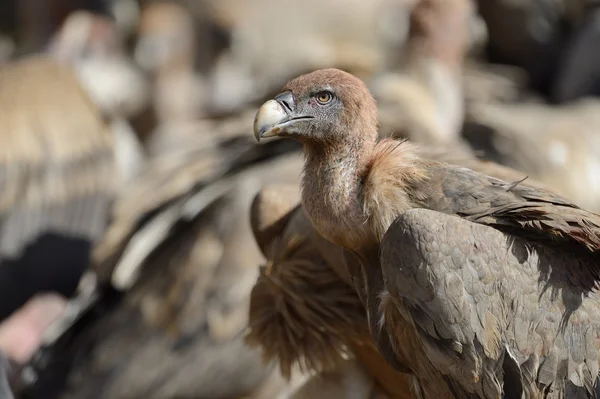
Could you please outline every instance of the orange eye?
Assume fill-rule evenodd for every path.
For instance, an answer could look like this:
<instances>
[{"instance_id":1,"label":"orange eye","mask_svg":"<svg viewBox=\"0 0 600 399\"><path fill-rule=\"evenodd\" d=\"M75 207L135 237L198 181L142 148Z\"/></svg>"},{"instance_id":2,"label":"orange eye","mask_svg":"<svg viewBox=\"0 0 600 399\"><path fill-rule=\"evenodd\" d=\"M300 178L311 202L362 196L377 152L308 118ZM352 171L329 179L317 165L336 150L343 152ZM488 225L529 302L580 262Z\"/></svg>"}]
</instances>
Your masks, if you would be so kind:
<instances>
[{"instance_id":1,"label":"orange eye","mask_svg":"<svg viewBox=\"0 0 600 399\"><path fill-rule=\"evenodd\" d=\"M326 104L330 102L333 98L333 96L330 92L326 91L319 92L316 96L317 101L321 104Z\"/></svg>"}]
</instances>

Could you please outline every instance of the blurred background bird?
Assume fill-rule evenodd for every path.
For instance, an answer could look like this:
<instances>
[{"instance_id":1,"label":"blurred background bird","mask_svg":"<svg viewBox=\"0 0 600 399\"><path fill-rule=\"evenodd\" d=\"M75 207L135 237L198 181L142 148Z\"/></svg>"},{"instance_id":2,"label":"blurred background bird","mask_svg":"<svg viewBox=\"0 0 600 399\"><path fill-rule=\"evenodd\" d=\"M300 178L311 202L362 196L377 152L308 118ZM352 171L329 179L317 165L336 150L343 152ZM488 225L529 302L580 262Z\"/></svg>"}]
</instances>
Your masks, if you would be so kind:
<instances>
[{"instance_id":1,"label":"blurred background bird","mask_svg":"<svg viewBox=\"0 0 600 399\"><path fill-rule=\"evenodd\" d=\"M548 188L591 210L600 211L599 62L595 62L600 26L597 1L423 0L332 1L146 0L8 0L0 3L0 365L10 386L4 386L0 374L0 396L9 389L16 397L47 398L180 398L315 398L315 391L338 397L370 397L404 397L408 386L389 382L402 379L371 347L342 328L326 339L345 338L343 356L326 368L279 364L288 353L279 330L257 330L257 315L278 316L269 304L278 300L264 288L303 269L286 269L302 258L321 268L313 287L330 284L334 261L309 245L295 247L292 231L305 236L310 228L284 223L262 241L253 231L252 200L265 184L284 183L297 189L303 165L299 146L284 141L258 145L252 141L252 126L257 107L295 76L318 68L339 67L364 79L378 101L380 131L383 136L406 137L423 145L430 156L504 178L529 175L528 185ZM260 337L269 337L270 360L264 364ZM319 359L319 346L306 345L304 354ZM249 331L260 331L252 343L245 341ZM343 294L348 287L334 284Z\"/></svg>"},{"instance_id":2,"label":"blurred background bird","mask_svg":"<svg viewBox=\"0 0 600 399\"><path fill-rule=\"evenodd\" d=\"M119 164L117 147L127 150L122 144L122 137L112 128L110 116L105 114L91 99L72 69L45 55L27 57L0 67L1 98L3 111L0 119L3 140L1 166L2 183L1 230L1 290L3 295L0 319L6 319L35 295L54 292L65 298L73 296L88 265L92 248L101 239L107 226L112 200L129 176L126 169Z\"/></svg>"}]
</instances>

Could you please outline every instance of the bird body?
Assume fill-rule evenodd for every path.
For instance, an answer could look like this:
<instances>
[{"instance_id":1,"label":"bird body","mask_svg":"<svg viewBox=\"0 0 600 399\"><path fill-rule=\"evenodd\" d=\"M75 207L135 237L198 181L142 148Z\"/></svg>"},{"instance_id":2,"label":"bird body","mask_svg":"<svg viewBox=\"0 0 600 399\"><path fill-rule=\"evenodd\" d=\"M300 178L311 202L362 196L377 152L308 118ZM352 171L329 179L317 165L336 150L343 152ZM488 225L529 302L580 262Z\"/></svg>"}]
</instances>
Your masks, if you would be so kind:
<instances>
[{"instance_id":1,"label":"bird body","mask_svg":"<svg viewBox=\"0 0 600 399\"><path fill-rule=\"evenodd\" d=\"M591 290L589 271L597 262L555 247L536 245L527 240L508 235L493 228L454 216L423 209L414 209L406 212L390 227L380 246L380 272L385 283L385 290L378 294L380 310L378 322L384 329L381 335L390 340L399 357L407 350L404 346L405 334L398 326L409 324L408 330L417 336L425 357L417 359L422 363L427 362L445 379L448 388L457 398L598 398L598 343L600 298L597 290ZM426 397L431 397L428 381L416 373Z\"/></svg>"},{"instance_id":2,"label":"bird body","mask_svg":"<svg viewBox=\"0 0 600 399\"><path fill-rule=\"evenodd\" d=\"M423 300L425 309L431 300L447 304L438 311L463 318L467 308L459 291L451 291L465 281L446 281L439 291L428 291L435 278L426 272L414 282L413 291L401 290L402 279L396 277L419 272L425 255L412 257L414 264L403 259L401 250L386 258L380 252L383 245L392 248L402 247L403 230L397 228L390 239L390 226L409 215L425 215L431 219L431 211L442 220L452 217L489 226L523 240L541 251L552 246L559 253L568 251L574 256L573 267L577 267L577 292L592 292L598 278L598 261L597 250L600 246L600 215L587 211L548 191L518 185L521 181L505 182L469 169L423 158L416 147L407 142L378 140L376 104L363 83L353 76L335 69L325 69L298 77L287 84L282 93L262 106L255 119L254 130L257 138L275 136L290 137L303 143L306 160L302 186L302 204L318 233L327 239L346 248L355 257L347 256L351 276L357 292L366 308L370 327L382 353L393 349L397 358L386 357L393 364L404 363L401 355L403 342L416 333L428 358L443 375L451 375L446 387L457 396L498 397L502 394L502 361L483 365L478 361L499 360L500 356L484 356L481 352L455 362L463 366L459 375L437 364L429 341L431 337L440 338L435 329L446 325L426 325L430 330L421 330L419 317L433 318L437 315L421 314L413 309ZM590 393L598 373L597 355L590 357L590 374L580 380ZM483 331L500 343L502 330L486 322ZM427 231L428 226L414 217L410 224L417 232L412 238L420 243L419 232ZM462 254L458 263L468 265L471 258ZM398 338L398 323L409 326ZM428 393L423 397L430 397L433 391L428 386L422 386ZM492 345L506 356L511 355L497 345ZM437 263L428 263L428 270L436 268ZM559 378L572 378L566 371ZM483 303L474 298L474 307ZM427 292L427 297L417 297L421 292ZM538 388L526 387L533 394ZM459 306L452 314L451 305ZM547 351L537 356L549 355ZM535 373L542 369L533 367Z\"/></svg>"},{"instance_id":3,"label":"bird body","mask_svg":"<svg viewBox=\"0 0 600 399\"><path fill-rule=\"evenodd\" d=\"M316 118L308 115L296 120L318 120L324 131L316 131L320 126L310 126L307 135L296 132L290 134L303 143L306 157L302 195L303 205L320 234L331 241L350 249L357 249L377 244L395 219L410 208L423 208L461 216L475 222L511 229L512 234L525 234L529 237L544 241L549 239L581 244L592 252L600 247L600 215L586 211L555 194L539 189L525 188L495 179L468 169L421 158L417 148L406 141L387 139L377 141L376 105L363 83L351 75L335 69L328 69L301 76L287 84L283 91L304 93L324 92L332 86L341 99L336 124L332 122L323 123L323 110L315 110ZM309 98L308 105L314 111L316 102Z\"/></svg>"},{"instance_id":4,"label":"bird body","mask_svg":"<svg viewBox=\"0 0 600 399\"><path fill-rule=\"evenodd\" d=\"M354 289L342 247L333 244L316 233L303 208L299 206L300 194L296 185L270 185L263 188L253 201L251 212L251 223L256 241L268 260L253 290L250 308L248 343L261 346L266 359L278 359L281 368L288 374L294 364L303 365L317 372L337 367L343 343L391 398L411 397L409 374L401 373L384 360L368 330L367 313L360 309L360 299ZM389 317L397 317L395 313L385 319L397 329L394 333L403 344L395 348L397 359L391 358L390 363L403 363L398 368L403 369L410 364L412 373L419 376L423 384L436 390L429 392L438 398L450 398L454 397L420 347L418 337L407 322L394 323ZM520 172L489 162L460 157L432 148L425 147L420 149L428 158L463 166L501 179L516 180L523 176ZM521 184L531 187L543 187L540 183L528 179ZM369 290L377 295L381 288ZM378 312L377 304L369 314ZM381 353L387 352L383 346ZM381 272L377 277L381 281Z\"/></svg>"}]
</instances>

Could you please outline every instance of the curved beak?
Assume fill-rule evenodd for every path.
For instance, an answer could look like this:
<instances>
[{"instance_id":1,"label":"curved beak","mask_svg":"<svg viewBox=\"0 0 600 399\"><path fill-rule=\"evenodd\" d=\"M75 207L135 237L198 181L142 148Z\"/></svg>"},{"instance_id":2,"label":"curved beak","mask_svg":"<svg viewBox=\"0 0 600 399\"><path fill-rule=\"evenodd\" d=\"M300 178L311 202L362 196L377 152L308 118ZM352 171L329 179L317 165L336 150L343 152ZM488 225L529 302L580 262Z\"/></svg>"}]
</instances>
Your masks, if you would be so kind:
<instances>
[{"instance_id":1,"label":"curved beak","mask_svg":"<svg viewBox=\"0 0 600 399\"><path fill-rule=\"evenodd\" d=\"M259 141L263 138L274 137L284 132L297 121L313 118L312 116L296 115L295 110L295 104L293 96L288 90L267 101L260 107L255 117L253 127L255 138Z\"/></svg>"}]
</instances>

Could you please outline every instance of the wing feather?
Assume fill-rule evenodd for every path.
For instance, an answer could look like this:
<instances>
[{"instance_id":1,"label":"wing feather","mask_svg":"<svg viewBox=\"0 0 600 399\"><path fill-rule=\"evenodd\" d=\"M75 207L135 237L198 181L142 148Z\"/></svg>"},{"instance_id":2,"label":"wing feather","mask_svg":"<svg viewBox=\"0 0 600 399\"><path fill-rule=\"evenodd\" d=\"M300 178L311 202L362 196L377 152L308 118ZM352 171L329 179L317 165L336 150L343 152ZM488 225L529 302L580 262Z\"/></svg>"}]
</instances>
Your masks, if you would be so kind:
<instances>
[{"instance_id":1,"label":"wing feather","mask_svg":"<svg viewBox=\"0 0 600 399\"><path fill-rule=\"evenodd\" d=\"M593 262L589 257L575 255L558 248L532 244L492 228L451 215L423 209L413 209L399 217L385 235L381 245L381 263L387 290L394 300L399 312L408 316L421 338L428 357L441 373L450 376L468 391L487 399L501 394L504 359L507 355L518 363L524 391L535 397L539 389L565 390L571 386L590 393L598 376L600 317L600 294L579 283L587 278Z\"/></svg>"},{"instance_id":2,"label":"wing feather","mask_svg":"<svg viewBox=\"0 0 600 399\"><path fill-rule=\"evenodd\" d=\"M423 207L445 213L454 214L474 222L492 226L520 237L535 241L563 245L566 249L600 254L600 215L586 210L550 191L521 184L512 184L468 169L446 164L439 164L431 170L432 181L429 188L433 193L423 202Z\"/></svg>"}]
</instances>

